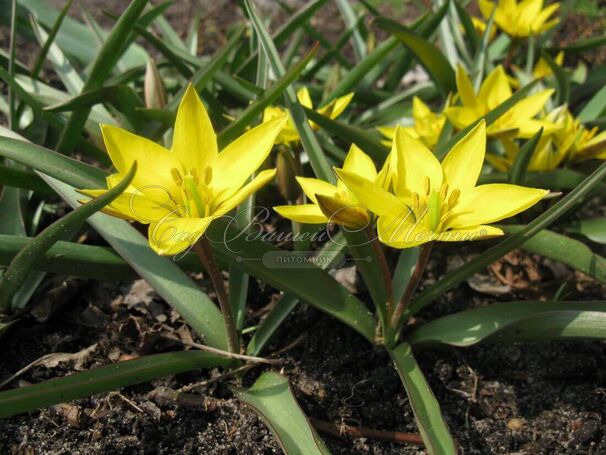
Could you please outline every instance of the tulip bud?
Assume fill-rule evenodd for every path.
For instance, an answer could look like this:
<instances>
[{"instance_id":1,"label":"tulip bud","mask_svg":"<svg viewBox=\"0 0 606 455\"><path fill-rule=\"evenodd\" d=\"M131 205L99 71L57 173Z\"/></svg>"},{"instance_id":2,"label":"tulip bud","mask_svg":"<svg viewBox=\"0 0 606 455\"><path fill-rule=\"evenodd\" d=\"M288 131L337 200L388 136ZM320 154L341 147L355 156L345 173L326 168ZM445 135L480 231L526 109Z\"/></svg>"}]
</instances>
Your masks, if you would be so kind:
<instances>
[{"instance_id":1,"label":"tulip bud","mask_svg":"<svg viewBox=\"0 0 606 455\"><path fill-rule=\"evenodd\" d=\"M166 104L166 92L161 78L154 60L151 57L147 62L144 83L144 96L146 109L162 109Z\"/></svg>"},{"instance_id":2,"label":"tulip bud","mask_svg":"<svg viewBox=\"0 0 606 455\"><path fill-rule=\"evenodd\" d=\"M278 188L283 198L289 202L294 203L301 195L301 190L300 186L296 180L296 176L299 174L298 170L298 166L291 152L281 147L276 158L277 180Z\"/></svg>"},{"instance_id":3,"label":"tulip bud","mask_svg":"<svg viewBox=\"0 0 606 455\"><path fill-rule=\"evenodd\" d=\"M370 219L367 210L360 206L347 201L341 198L318 194L316 194L318 205L329 221L344 226L351 228L361 228L369 225Z\"/></svg>"}]
</instances>

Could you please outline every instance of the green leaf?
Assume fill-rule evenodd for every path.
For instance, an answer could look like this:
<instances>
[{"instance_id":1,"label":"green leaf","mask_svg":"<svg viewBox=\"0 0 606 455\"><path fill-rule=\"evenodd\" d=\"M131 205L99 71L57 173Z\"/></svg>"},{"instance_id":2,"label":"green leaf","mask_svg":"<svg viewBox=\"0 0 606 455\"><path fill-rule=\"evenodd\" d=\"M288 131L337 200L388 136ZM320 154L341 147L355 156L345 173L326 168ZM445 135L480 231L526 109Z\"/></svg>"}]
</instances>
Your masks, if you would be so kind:
<instances>
[{"instance_id":1,"label":"green leaf","mask_svg":"<svg viewBox=\"0 0 606 455\"><path fill-rule=\"evenodd\" d=\"M298 253L282 250L254 237L248 237L237 230L227 220L217 219L211 224L207 232L215 256L226 263L240 268L249 274L278 289L309 303L320 310L327 313L348 325L372 342L374 340L375 324L374 318L362 302L350 293L325 271L312 263L307 263L302 267L292 268L281 266L280 262L272 259L278 257L290 257Z\"/></svg>"},{"instance_id":2,"label":"green leaf","mask_svg":"<svg viewBox=\"0 0 606 455\"><path fill-rule=\"evenodd\" d=\"M123 43L128 37L147 3L147 0L134 0L120 17L98 54L91 68L89 75L84 84L81 92L86 92L100 88L111 73L118 61L121 55L119 51ZM90 112L90 108L85 108L74 111L71 115L62 133L57 146L57 150L65 154L70 154L77 143L83 128Z\"/></svg>"},{"instance_id":3,"label":"green leaf","mask_svg":"<svg viewBox=\"0 0 606 455\"><path fill-rule=\"evenodd\" d=\"M579 113L577 117L581 122L589 122L594 120L605 113L606 109L606 84L587 102L583 108Z\"/></svg>"},{"instance_id":4,"label":"green leaf","mask_svg":"<svg viewBox=\"0 0 606 455\"><path fill-rule=\"evenodd\" d=\"M545 61L551 69L555 77L556 83L557 98L556 105L560 105L569 103L570 97L570 82L568 77L563 68L559 65L555 61L545 50L541 51L541 56Z\"/></svg>"},{"instance_id":5,"label":"green leaf","mask_svg":"<svg viewBox=\"0 0 606 455\"><path fill-rule=\"evenodd\" d=\"M606 44L606 35L604 35L580 40L562 47L553 47L548 49L550 50L557 51L562 50L568 53L580 53L602 46Z\"/></svg>"},{"instance_id":6,"label":"green leaf","mask_svg":"<svg viewBox=\"0 0 606 455\"><path fill-rule=\"evenodd\" d=\"M514 249L519 247L535 235L555 222L589 194L594 187L606 177L606 163L604 163L571 192L535 219L524 228L503 240L483 253L457 269L444 275L438 282L425 289L412 303L408 309L408 315L414 314L432 302L444 293Z\"/></svg>"},{"instance_id":7,"label":"green leaf","mask_svg":"<svg viewBox=\"0 0 606 455\"><path fill-rule=\"evenodd\" d=\"M54 195L54 192L34 173L30 171L2 165L0 165L0 186L8 186L31 190L44 195Z\"/></svg>"},{"instance_id":8,"label":"green leaf","mask_svg":"<svg viewBox=\"0 0 606 455\"><path fill-rule=\"evenodd\" d=\"M472 309L449 315L424 324L415 330L407 339L413 345L422 345L445 344L461 347L471 346L483 341L499 341L499 334L506 331L509 341L520 341L530 339L555 339L572 336L592 338L596 337L603 338L606 332L606 302L565 302L522 301L516 302L499 303L488 306ZM587 328L587 316L600 314L589 327L601 326L598 332L580 329L578 324L572 333L568 327L578 316Z\"/></svg>"},{"instance_id":9,"label":"green leaf","mask_svg":"<svg viewBox=\"0 0 606 455\"><path fill-rule=\"evenodd\" d=\"M383 162L389 153L389 149L381 143L379 133L375 131L370 132L351 124L332 119L313 110L304 107L304 111L308 118L323 128L339 137L348 144L354 143L371 156L376 162Z\"/></svg>"},{"instance_id":10,"label":"green leaf","mask_svg":"<svg viewBox=\"0 0 606 455\"><path fill-rule=\"evenodd\" d=\"M300 74L305 68L317 51L318 48L316 44L304 58L290 69L281 77L276 81L255 101L246 108L235 121L230 123L218 136L218 143L221 148L231 142L245 131L246 127L250 125L258 115L262 113L264 109L274 102L284 91Z\"/></svg>"},{"instance_id":11,"label":"green leaf","mask_svg":"<svg viewBox=\"0 0 606 455\"><path fill-rule=\"evenodd\" d=\"M30 242L17 254L3 274L0 283L0 307L6 313L11 313L12 300L14 296L25 281L32 268L33 262L43 256L47 250L59 240L68 236L81 226L88 218L110 203L126 189L134 177L136 170L136 162L127 175L120 183L104 194L79 207L50 225Z\"/></svg>"},{"instance_id":12,"label":"green leaf","mask_svg":"<svg viewBox=\"0 0 606 455\"><path fill-rule=\"evenodd\" d=\"M446 141L438 146L435 151L436 157L443 158L450 149L462 138L468 133L484 118L487 127L490 125L503 115L510 110L510 108L518 102L526 97L539 81L535 81L528 84L522 88L505 101L500 104L485 115L463 129Z\"/></svg>"},{"instance_id":13,"label":"green leaf","mask_svg":"<svg viewBox=\"0 0 606 455\"><path fill-rule=\"evenodd\" d=\"M301 8L294 14L289 14L288 19L272 36L272 38L276 46L280 46L284 44L291 35L302 26L307 23L312 16L326 3L326 0L316 0L307 4ZM258 50L255 50L239 68L235 72L236 74L240 74L247 70L252 63L257 59L259 54Z\"/></svg>"},{"instance_id":14,"label":"green leaf","mask_svg":"<svg viewBox=\"0 0 606 455\"><path fill-rule=\"evenodd\" d=\"M541 127L537 133L522 146L515 158L509 173L509 181L511 184L524 185L527 170L531 159L535 151L537 145L543 133L543 127Z\"/></svg>"},{"instance_id":15,"label":"green leaf","mask_svg":"<svg viewBox=\"0 0 606 455\"><path fill-rule=\"evenodd\" d=\"M98 47L95 38L89 29L84 25L68 15L64 18L56 37L55 41L64 52L75 58L84 66L88 65L96 58L98 51ZM31 13L36 15L38 21L48 29L53 27L61 13L46 0L19 0L19 4L25 6ZM145 65L147 58L147 54L141 46L135 44L129 47L120 61L130 68L139 65Z\"/></svg>"},{"instance_id":16,"label":"green leaf","mask_svg":"<svg viewBox=\"0 0 606 455\"><path fill-rule=\"evenodd\" d=\"M469 43L469 47L472 54L476 53L480 45L480 38L477 33L471 19L470 15L462 5L460 1L454 0L453 2L454 4L461 23L465 32L465 36Z\"/></svg>"},{"instance_id":17,"label":"green leaf","mask_svg":"<svg viewBox=\"0 0 606 455\"><path fill-rule=\"evenodd\" d=\"M329 94L324 97L323 105L336 98L354 90L362 79L378 64L386 58L388 54L397 47L398 41L393 37L386 40L380 44L346 74Z\"/></svg>"},{"instance_id":18,"label":"green leaf","mask_svg":"<svg viewBox=\"0 0 606 455\"><path fill-rule=\"evenodd\" d=\"M394 349L388 351L404 386L414 413L416 423L424 442L428 455L455 455L457 451L456 446L442 415L439 404L413 355L411 347L408 343L402 343Z\"/></svg>"},{"instance_id":19,"label":"green leaf","mask_svg":"<svg viewBox=\"0 0 606 455\"><path fill-rule=\"evenodd\" d=\"M357 21L356 15L348 0L336 0L336 3L347 28L356 27L360 25ZM352 36L352 44L356 61L361 61L366 57L367 53L366 43L359 29L360 28L354 28Z\"/></svg>"},{"instance_id":20,"label":"green leaf","mask_svg":"<svg viewBox=\"0 0 606 455\"><path fill-rule=\"evenodd\" d=\"M86 397L94 394L148 381L165 376L206 368L212 368L229 365L228 360L209 353L197 351L187 351L152 355L133 360L126 361L108 365L87 371L75 373L64 377L21 388L0 392L0 418L6 417L52 405Z\"/></svg>"},{"instance_id":21,"label":"green leaf","mask_svg":"<svg viewBox=\"0 0 606 455\"><path fill-rule=\"evenodd\" d=\"M601 283L606 285L606 258L594 253L588 246L583 243L560 234L547 230L543 230L524 243L521 248L529 252L549 258L567 265L592 277ZM519 225L505 225L499 226L506 234L514 234L523 230L527 226Z\"/></svg>"},{"instance_id":22,"label":"green leaf","mask_svg":"<svg viewBox=\"0 0 606 455\"><path fill-rule=\"evenodd\" d=\"M56 38L58 32L74 0L67 0L58 15L37 57L32 68L31 73L32 78L37 78L42 67L45 61L51 45L52 45Z\"/></svg>"},{"instance_id":23,"label":"green leaf","mask_svg":"<svg viewBox=\"0 0 606 455\"><path fill-rule=\"evenodd\" d=\"M606 217L598 217L600 218L583 219L574 221L566 226L565 230L571 233L583 235L590 240L597 243L606 244Z\"/></svg>"},{"instance_id":24,"label":"green leaf","mask_svg":"<svg viewBox=\"0 0 606 455\"><path fill-rule=\"evenodd\" d=\"M240 389L234 389L235 396L254 410L265 423L277 439L284 453L288 455L326 455L330 453L309 422L296 400L285 377L275 372L267 372L262 374L248 390Z\"/></svg>"},{"instance_id":25,"label":"green leaf","mask_svg":"<svg viewBox=\"0 0 606 455\"><path fill-rule=\"evenodd\" d=\"M287 87L285 93L285 101L299 134L303 147L309 158L312 168L317 176L330 182L334 182L335 178L330 165L320 146L316 137L308 122L302 107L298 102L295 91L292 87ZM283 77L286 72L278 54L276 47L263 24L249 0L244 0L244 4L248 15L252 22L260 42L267 56L273 72L278 77Z\"/></svg>"},{"instance_id":26,"label":"green leaf","mask_svg":"<svg viewBox=\"0 0 606 455\"><path fill-rule=\"evenodd\" d=\"M59 241L45 252L44 256L32 262L33 270L51 272L91 279L117 281L135 279L139 277L130 266L116 253L111 248L80 244L75 242ZM0 234L0 266L7 266L22 248L26 246L33 238L28 237Z\"/></svg>"},{"instance_id":27,"label":"green leaf","mask_svg":"<svg viewBox=\"0 0 606 455\"><path fill-rule=\"evenodd\" d=\"M375 19L377 26L391 33L398 39L412 52L431 75L437 86L445 97L450 92L456 92L455 73L447 59L444 56L435 46L413 32L406 27L388 18L382 17Z\"/></svg>"},{"instance_id":28,"label":"green leaf","mask_svg":"<svg viewBox=\"0 0 606 455\"><path fill-rule=\"evenodd\" d=\"M393 275L393 294L394 302L399 302L403 296L406 288L414 271L419 255L420 250L419 247L405 248L400 252L396 266Z\"/></svg>"}]
</instances>

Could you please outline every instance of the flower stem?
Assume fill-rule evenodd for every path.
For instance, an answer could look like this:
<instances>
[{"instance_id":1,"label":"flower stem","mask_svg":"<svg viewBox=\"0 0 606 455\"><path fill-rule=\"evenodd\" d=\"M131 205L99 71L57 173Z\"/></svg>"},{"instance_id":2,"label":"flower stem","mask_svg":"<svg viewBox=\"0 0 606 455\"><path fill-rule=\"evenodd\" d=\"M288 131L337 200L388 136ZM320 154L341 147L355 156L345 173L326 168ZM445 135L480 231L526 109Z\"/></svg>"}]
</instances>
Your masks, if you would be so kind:
<instances>
[{"instance_id":1,"label":"flower stem","mask_svg":"<svg viewBox=\"0 0 606 455\"><path fill-rule=\"evenodd\" d=\"M222 314L228 339L228 348L230 352L240 354L239 345L239 339L235 323L229 302L227 290L225 286L221 272L218 267L212 253L211 247L206 237L202 236L198 242L194 244L193 249L207 271L215 289Z\"/></svg>"},{"instance_id":2,"label":"flower stem","mask_svg":"<svg viewBox=\"0 0 606 455\"><path fill-rule=\"evenodd\" d=\"M393 304L393 288L391 275L383 247L382 246L372 228L368 227L366 230L367 235L373 249L378 260L384 282L384 285L387 297L386 308L386 316L387 322L391 316L392 312L394 311Z\"/></svg>"},{"instance_id":3,"label":"flower stem","mask_svg":"<svg viewBox=\"0 0 606 455\"><path fill-rule=\"evenodd\" d=\"M390 324L392 328L396 328L400 322L400 320L408 304L412 298L417 287L427 266L432 246L432 242L428 242L420 246L420 253L415 268L406 288L403 296L396 308L391 318Z\"/></svg>"},{"instance_id":4,"label":"flower stem","mask_svg":"<svg viewBox=\"0 0 606 455\"><path fill-rule=\"evenodd\" d=\"M506 58L504 62L504 67L506 70L510 70L510 68L513 62L513 59L519 43L518 39L513 38L509 46L508 52L506 56Z\"/></svg>"}]
</instances>

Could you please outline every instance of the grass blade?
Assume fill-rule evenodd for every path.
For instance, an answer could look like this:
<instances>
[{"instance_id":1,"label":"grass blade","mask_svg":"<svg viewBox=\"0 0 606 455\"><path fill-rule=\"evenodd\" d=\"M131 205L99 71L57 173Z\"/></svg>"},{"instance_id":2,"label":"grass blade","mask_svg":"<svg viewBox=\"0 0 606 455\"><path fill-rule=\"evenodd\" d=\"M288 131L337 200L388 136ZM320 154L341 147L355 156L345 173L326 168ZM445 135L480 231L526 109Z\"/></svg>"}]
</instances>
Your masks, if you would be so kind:
<instances>
[{"instance_id":1,"label":"grass blade","mask_svg":"<svg viewBox=\"0 0 606 455\"><path fill-rule=\"evenodd\" d=\"M118 51L131 32L137 20L147 3L147 0L134 0L120 18L111 32L96 58L91 69L88 77L81 91L85 92L97 89L101 87L115 66L121 55ZM62 133L57 146L57 150L65 154L70 154L77 142L90 112L90 108L76 110L72 113Z\"/></svg>"},{"instance_id":2,"label":"grass blade","mask_svg":"<svg viewBox=\"0 0 606 455\"><path fill-rule=\"evenodd\" d=\"M456 92L455 73L449 62L444 56L435 46L416 34L406 27L388 18L381 17L375 20L377 25L381 28L389 32L406 46L417 58L420 62L431 75L437 86L445 97L450 92Z\"/></svg>"},{"instance_id":3,"label":"grass blade","mask_svg":"<svg viewBox=\"0 0 606 455\"><path fill-rule=\"evenodd\" d=\"M568 104L570 97L570 81L565 71L547 52L543 50L541 52L541 56L551 69L555 77L556 83L556 93L557 91L556 105Z\"/></svg>"},{"instance_id":4,"label":"grass blade","mask_svg":"<svg viewBox=\"0 0 606 455\"><path fill-rule=\"evenodd\" d=\"M414 413L416 423L429 455L453 455L457 453L457 448L441 413L440 407L416 360L408 343L402 343L394 349L388 351L404 386Z\"/></svg>"},{"instance_id":5,"label":"grass blade","mask_svg":"<svg viewBox=\"0 0 606 455\"><path fill-rule=\"evenodd\" d=\"M196 351L176 352L146 356L138 359L121 362L47 381L43 383L6 391L0 393L0 418L2 418L56 404L86 397L94 394L148 381L153 379L203 368L212 368L229 365L228 360L209 353Z\"/></svg>"},{"instance_id":6,"label":"grass blade","mask_svg":"<svg viewBox=\"0 0 606 455\"><path fill-rule=\"evenodd\" d=\"M509 175L509 181L511 184L524 185L525 183L526 173L533 154L540 139L543 133L543 128L541 127L537 133L532 138L528 140L520 150L513 163Z\"/></svg>"},{"instance_id":7,"label":"grass blade","mask_svg":"<svg viewBox=\"0 0 606 455\"><path fill-rule=\"evenodd\" d=\"M269 428L277 439L284 453L291 455L326 455L330 453L309 422L295 398L285 377L275 372L267 372L262 374L248 390L240 389L234 389L235 396L254 410Z\"/></svg>"},{"instance_id":8,"label":"grass blade","mask_svg":"<svg viewBox=\"0 0 606 455\"><path fill-rule=\"evenodd\" d=\"M367 53L366 43L360 31L356 15L348 0L336 0L337 6L339 10L347 28L355 27L352 36L352 44L355 58L358 62L362 60L366 57Z\"/></svg>"},{"instance_id":9,"label":"grass blade","mask_svg":"<svg viewBox=\"0 0 606 455\"><path fill-rule=\"evenodd\" d=\"M335 180L331 167L318 142L308 122L302 107L298 102L294 89L291 87L286 87L285 100L293 120L297 128L303 146L308 156L313 169L317 176L333 183ZM276 47L260 19L249 0L244 0L244 4L248 15L254 27L260 42L267 56L273 71L277 77L282 77L286 72L278 54Z\"/></svg>"}]
</instances>

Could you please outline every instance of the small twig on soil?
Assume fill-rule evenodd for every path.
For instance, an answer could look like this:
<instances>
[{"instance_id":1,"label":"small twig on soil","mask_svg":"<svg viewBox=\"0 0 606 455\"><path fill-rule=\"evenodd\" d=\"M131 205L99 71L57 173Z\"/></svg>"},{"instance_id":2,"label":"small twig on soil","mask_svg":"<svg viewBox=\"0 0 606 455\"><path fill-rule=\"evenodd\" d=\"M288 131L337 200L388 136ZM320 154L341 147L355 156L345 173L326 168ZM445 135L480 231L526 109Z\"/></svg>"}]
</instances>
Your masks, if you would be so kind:
<instances>
[{"instance_id":1,"label":"small twig on soil","mask_svg":"<svg viewBox=\"0 0 606 455\"><path fill-rule=\"evenodd\" d=\"M228 371L216 377L191 384L186 385L177 390L180 392L186 392L195 391L200 388L207 387L207 386L216 382L219 382L227 378L249 370L253 368L259 364L247 364L233 370Z\"/></svg>"},{"instance_id":2,"label":"small twig on soil","mask_svg":"<svg viewBox=\"0 0 606 455\"><path fill-rule=\"evenodd\" d=\"M57 355L59 353L51 353L42 356L24 367L8 378L0 383L0 389L1 389L25 373L32 368L36 366L45 360L52 357Z\"/></svg>"},{"instance_id":3,"label":"small twig on soil","mask_svg":"<svg viewBox=\"0 0 606 455\"><path fill-rule=\"evenodd\" d=\"M335 424L311 417L309 417L310 422L318 431L338 437L345 435L356 438L368 438L381 440L401 444L412 444L422 446L423 442L419 434L394 431L386 431L371 429L363 427L356 427L343 424L339 425Z\"/></svg>"},{"instance_id":4,"label":"small twig on soil","mask_svg":"<svg viewBox=\"0 0 606 455\"><path fill-rule=\"evenodd\" d=\"M163 338L179 342L185 346L191 347L208 352L213 353L226 358L242 360L255 363L260 363L274 365L280 365L284 363L281 359L270 359L233 353L194 342L188 342L172 336L164 335Z\"/></svg>"},{"instance_id":5,"label":"small twig on soil","mask_svg":"<svg viewBox=\"0 0 606 455\"><path fill-rule=\"evenodd\" d=\"M195 394L181 392L173 389L161 387L162 388L156 388L147 395L148 398L160 404L172 403L187 407L198 408L202 408L206 411L214 411L220 404L220 400L212 397L208 397Z\"/></svg>"}]
</instances>

